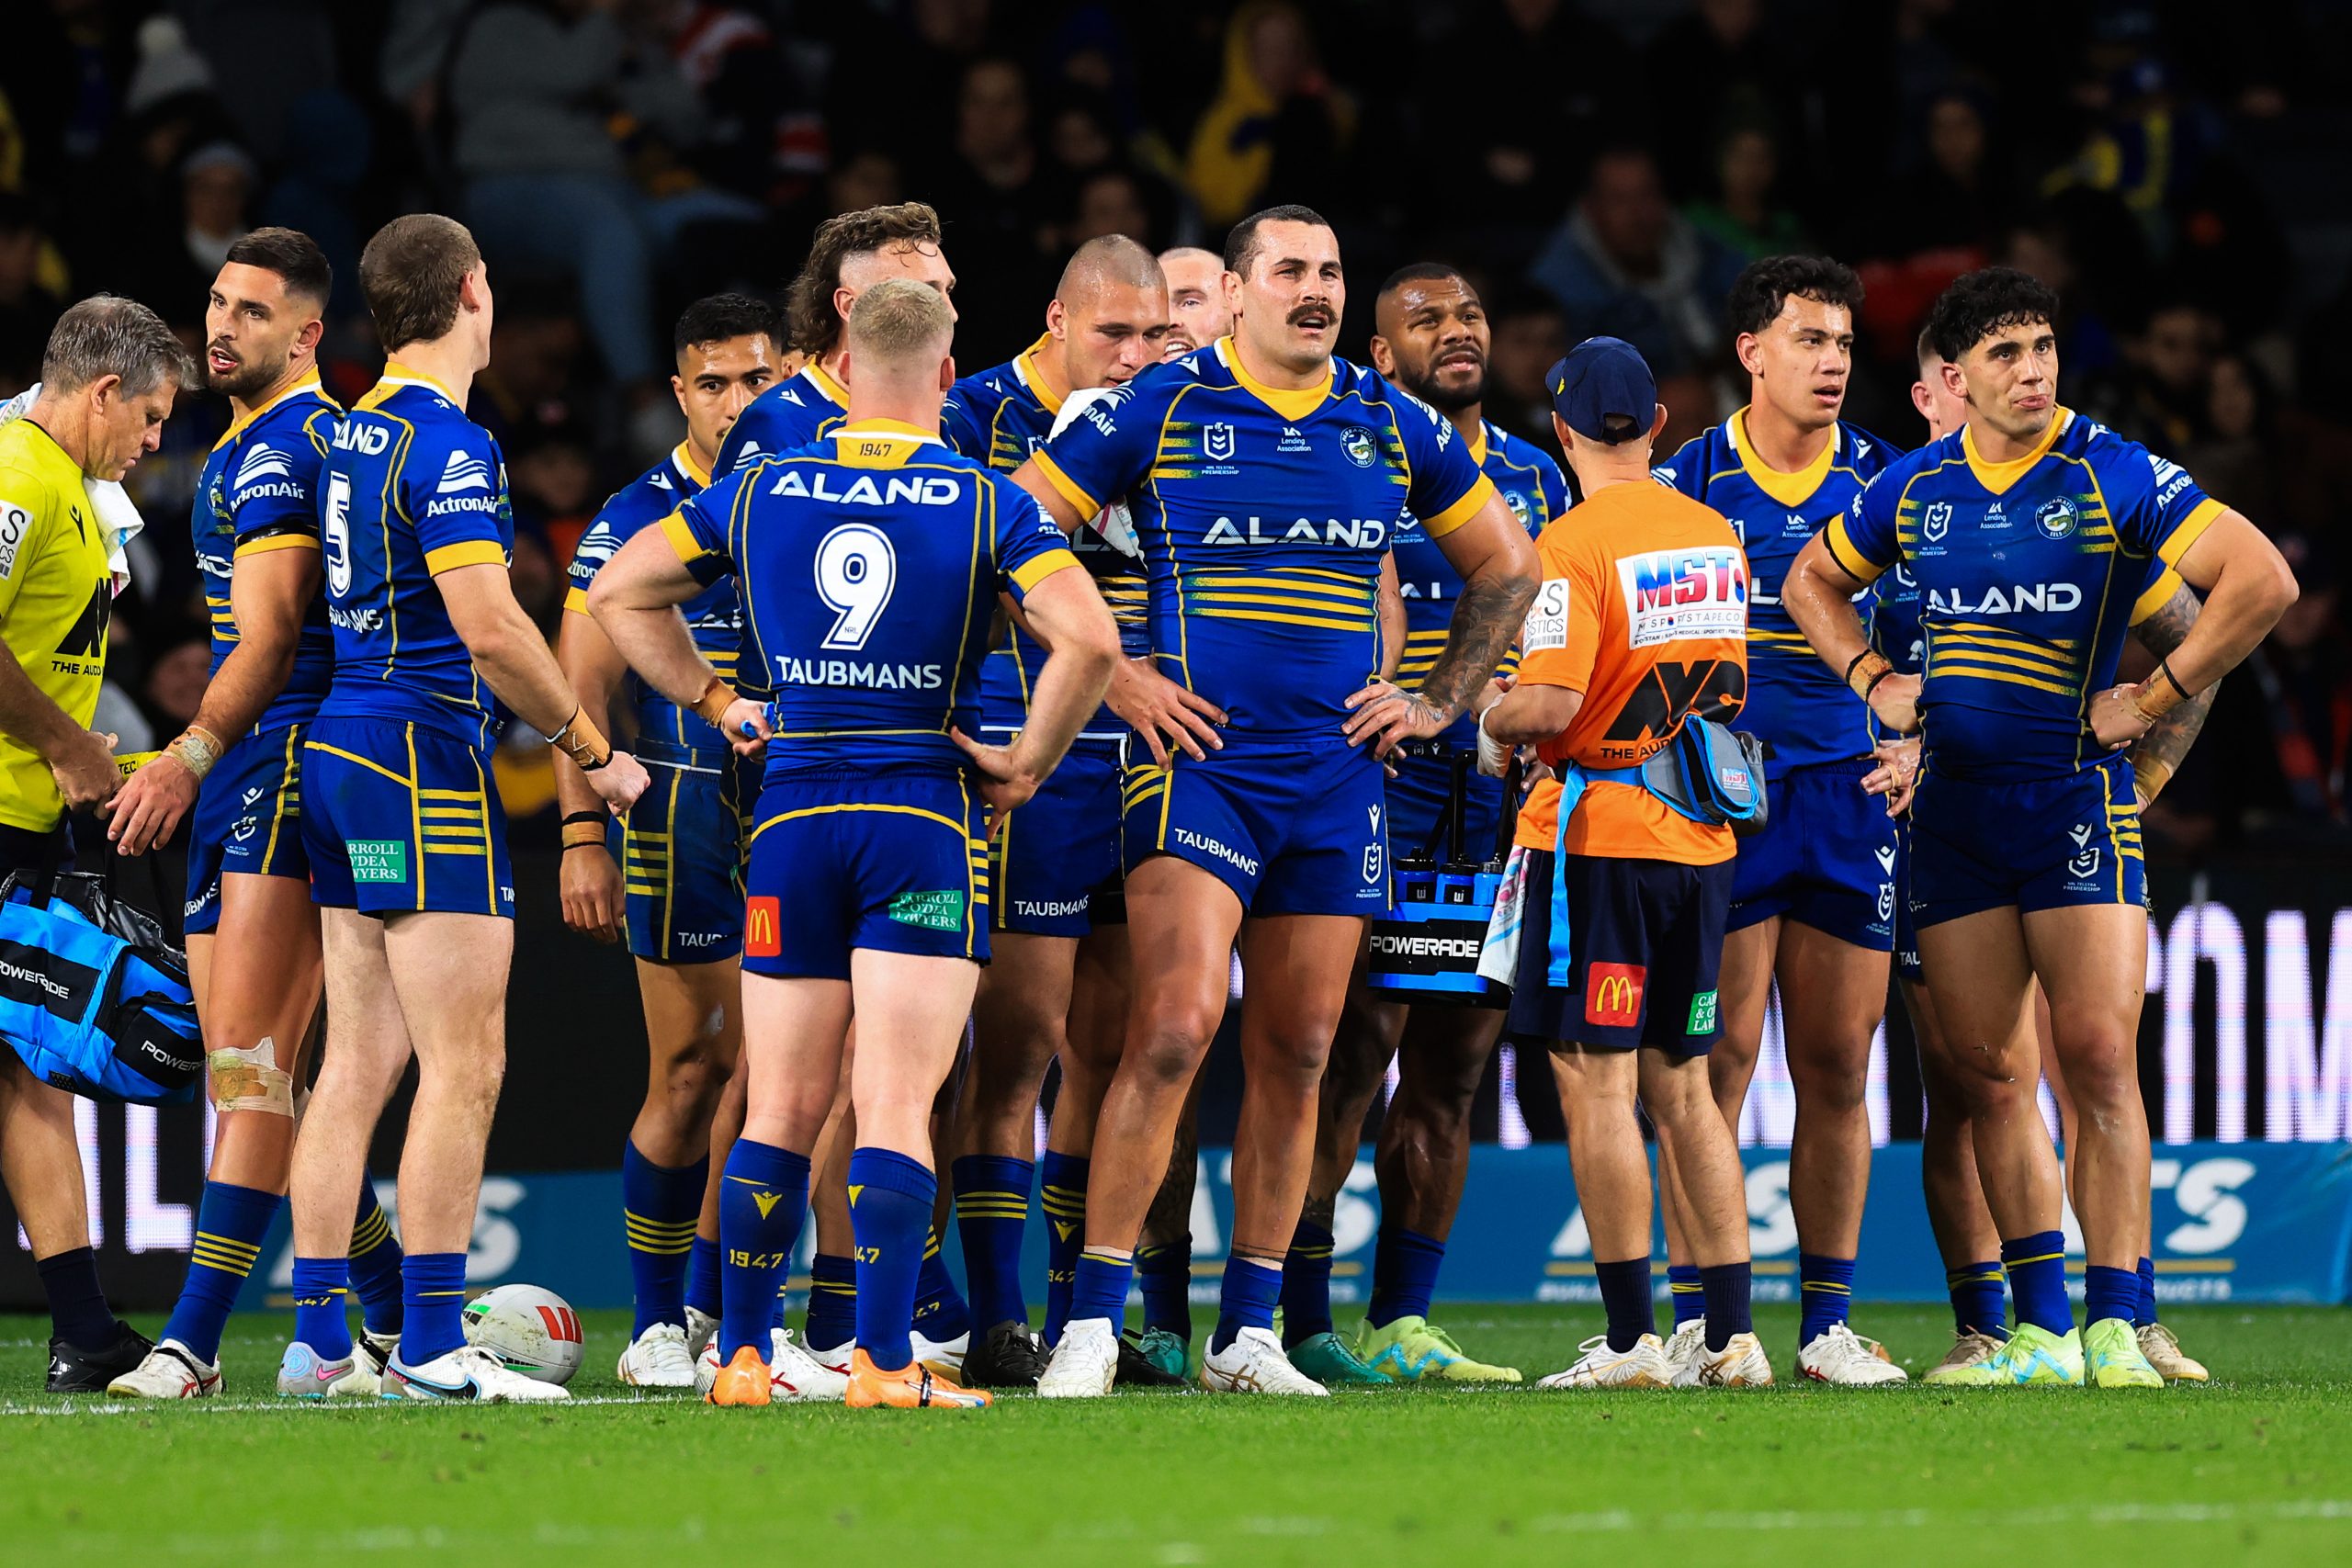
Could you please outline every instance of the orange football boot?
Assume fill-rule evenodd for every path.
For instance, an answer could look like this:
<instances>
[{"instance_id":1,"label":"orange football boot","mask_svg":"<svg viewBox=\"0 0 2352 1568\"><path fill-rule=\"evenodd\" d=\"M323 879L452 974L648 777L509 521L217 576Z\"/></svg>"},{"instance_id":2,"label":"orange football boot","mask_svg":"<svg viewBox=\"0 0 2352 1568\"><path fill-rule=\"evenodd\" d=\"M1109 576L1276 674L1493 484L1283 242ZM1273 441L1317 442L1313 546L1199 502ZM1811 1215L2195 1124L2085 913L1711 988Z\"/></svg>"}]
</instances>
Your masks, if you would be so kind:
<instances>
[{"instance_id":1,"label":"orange football boot","mask_svg":"<svg viewBox=\"0 0 2352 1568\"><path fill-rule=\"evenodd\" d=\"M899 1371L879 1370L861 1347L853 1355L845 1403L853 1407L978 1409L993 1404L990 1393L966 1389L915 1362Z\"/></svg>"},{"instance_id":2,"label":"orange football boot","mask_svg":"<svg viewBox=\"0 0 2352 1568\"><path fill-rule=\"evenodd\" d=\"M770 1369L754 1346L746 1345L718 1371L706 1398L711 1404L726 1406L766 1406L772 1403L772 1381Z\"/></svg>"}]
</instances>

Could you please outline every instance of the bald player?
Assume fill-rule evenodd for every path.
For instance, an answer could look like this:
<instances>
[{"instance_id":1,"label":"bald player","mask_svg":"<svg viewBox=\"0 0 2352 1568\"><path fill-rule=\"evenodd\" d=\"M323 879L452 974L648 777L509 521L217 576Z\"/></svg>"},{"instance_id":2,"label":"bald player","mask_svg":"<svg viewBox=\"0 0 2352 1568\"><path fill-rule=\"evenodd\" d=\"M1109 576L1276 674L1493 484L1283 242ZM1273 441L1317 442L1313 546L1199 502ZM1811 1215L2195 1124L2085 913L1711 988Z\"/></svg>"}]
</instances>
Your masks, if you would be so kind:
<instances>
[{"instance_id":1,"label":"bald player","mask_svg":"<svg viewBox=\"0 0 2352 1568\"><path fill-rule=\"evenodd\" d=\"M1113 977L1123 995L1126 961L1120 849L1120 783L1127 730L1106 705L1088 722L1061 766L1030 802L999 821L991 839L991 964L983 976L974 1011L974 1051L946 1140L976 1334L962 1373L974 1387L1035 1387L1047 1351L1030 1328L1020 1273L1023 1234L1033 1183L1034 1119L1046 1068L1065 1047L1080 952L1088 948L1090 972ZM1124 385L1159 358L1168 329L1168 295L1158 261L1135 241L1115 234L1086 242L1069 262L1045 313L1045 333L1014 359L957 381L942 413L943 434L959 453L1009 474L1049 434L1073 391ZM1046 651L1017 621L983 667L980 723L985 739L1004 745L1025 728ZM1120 624L1128 657L1148 656L1142 563L1083 527L1071 542ZM1069 1269L1074 1269L1079 1238L1072 1234Z\"/></svg>"}]
</instances>

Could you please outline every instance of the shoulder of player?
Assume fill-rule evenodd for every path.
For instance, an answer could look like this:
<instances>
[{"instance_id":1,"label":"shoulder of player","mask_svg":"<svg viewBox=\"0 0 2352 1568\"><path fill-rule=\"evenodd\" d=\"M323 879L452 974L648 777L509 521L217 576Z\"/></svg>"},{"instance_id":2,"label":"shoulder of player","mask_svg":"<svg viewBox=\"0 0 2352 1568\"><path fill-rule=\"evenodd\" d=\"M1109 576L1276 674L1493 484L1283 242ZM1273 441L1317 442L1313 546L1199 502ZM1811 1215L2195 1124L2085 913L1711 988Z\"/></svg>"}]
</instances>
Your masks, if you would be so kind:
<instances>
[{"instance_id":1,"label":"shoulder of player","mask_svg":"<svg viewBox=\"0 0 2352 1568\"><path fill-rule=\"evenodd\" d=\"M1012 361L1006 362L960 378L947 392L947 400L977 416L999 407L1022 387Z\"/></svg>"},{"instance_id":2,"label":"shoulder of player","mask_svg":"<svg viewBox=\"0 0 2352 1568\"><path fill-rule=\"evenodd\" d=\"M1840 421L1842 448L1838 460L1840 464L1850 467L1865 480L1907 454L1871 432L1851 422Z\"/></svg>"},{"instance_id":3,"label":"shoulder of player","mask_svg":"<svg viewBox=\"0 0 2352 1568\"><path fill-rule=\"evenodd\" d=\"M1671 456L1653 466L1652 473L1661 485L1687 495L1689 487L1702 487L1719 469L1738 468L1737 457L1731 448L1727 424L1718 423L1685 441Z\"/></svg>"}]
</instances>

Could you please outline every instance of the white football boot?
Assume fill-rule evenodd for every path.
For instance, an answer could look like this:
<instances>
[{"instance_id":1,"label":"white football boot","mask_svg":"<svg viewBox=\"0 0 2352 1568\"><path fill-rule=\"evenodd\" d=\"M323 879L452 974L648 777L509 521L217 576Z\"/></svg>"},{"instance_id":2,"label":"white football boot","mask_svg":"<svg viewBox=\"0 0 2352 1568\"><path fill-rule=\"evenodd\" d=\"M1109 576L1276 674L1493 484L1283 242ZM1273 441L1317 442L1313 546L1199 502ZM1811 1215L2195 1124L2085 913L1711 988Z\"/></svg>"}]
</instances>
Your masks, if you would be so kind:
<instances>
[{"instance_id":1,"label":"white football boot","mask_svg":"<svg viewBox=\"0 0 2352 1568\"><path fill-rule=\"evenodd\" d=\"M1669 1371L1669 1386L1680 1388L1699 1386L1699 1363L1705 1349L1705 1326L1703 1315L1690 1319L1677 1326L1664 1341L1663 1353Z\"/></svg>"},{"instance_id":2,"label":"white football boot","mask_svg":"<svg viewBox=\"0 0 2352 1568\"><path fill-rule=\"evenodd\" d=\"M381 1390L379 1376L370 1370L355 1345L355 1355L331 1360L320 1357L308 1345L298 1341L286 1348L276 1381L277 1393L283 1396L309 1399L377 1396Z\"/></svg>"},{"instance_id":3,"label":"white football boot","mask_svg":"<svg viewBox=\"0 0 2352 1568\"><path fill-rule=\"evenodd\" d=\"M616 1366L616 1376L623 1384L640 1388L685 1390L695 1386L695 1359L687 1353L685 1330L677 1325L657 1323L650 1326L623 1350Z\"/></svg>"},{"instance_id":4,"label":"white football boot","mask_svg":"<svg viewBox=\"0 0 2352 1568\"><path fill-rule=\"evenodd\" d=\"M970 1344L969 1331L947 1340L932 1340L917 1330L911 1330L910 1338L914 1362L928 1368L934 1375L954 1382L960 1380L963 1363Z\"/></svg>"},{"instance_id":5,"label":"white football boot","mask_svg":"<svg viewBox=\"0 0 2352 1568\"><path fill-rule=\"evenodd\" d=\"M1035 1388L1042 1398L1090 1398L1109 1395L1114 1390L1120 1342L1114 1325L1107 1317L1069 1321Z\"/></svg>"},{"instance_id":6,"label":"white football boot","mask_svg":"<svg viewBox=\"0 0 2352 1568\"><path fill-rule=\"evenodd\" d=\"M1579 1344L1580 1359L1565 1370L1540 1379L1535 1386L1549 1390L1577 1390L1619 1388L1668 1388L1673 1385L1673 1370L1668 1360L1664 1344L1656 1334L1643 1334L1630 1350L1622 1353L1611 1349L1605 1333Z\"/></svg>"},{"instance_id":7,"label":"white football boot","mask_svg":"<svg viewBox=\"0 0 2352 1568\"><path fill-rule=\"evenodd\" d=\"M1329 1389L1295 1370L1284 1352L1278 1337L1272 1331L1253 1326L1241 1329L1223 1352L1205 1351L1197 1380L1202 1387L1211 1392L1264 1393L1329 1397Z\"/></svg>"},{"instance_id":8,"label":"white football boot","mask_svg":"<svg viewBox=\"0 0 2352 1568\"><path fill-rule=\"evenodd\" d=\"M2203 1382L2209 1381L2210 1373L2204 1364L2184 1352L2169 1327L2159 1322L2138 1326L2135 1334L2143 1353L2166 1382Z\"/></svg>"},{"instance_id":9,"label":"white football boot","mask_svg":"<svg viewBox=\"0 0 2352 1568\"><path fill-rule=\"evenodd\" d=\"M707 1314L688 1304L685 1308L684 1344L691 1359L698 1359L718 1331L721 1320L717 1314Z\"/></svg>"},{"instance_id":10,"label":"white football boot","mask_svg":"<svg viewBox=\"0 0 2352 1568\"><path fill-rule=\"evenodd\" d=\"M479 1346L465 1345L410 1368L396 1352L387 1368L379 1395L384 1400L490 1404L564 1402L570 1397L564 1387L536 1380L505 1366L490 1350Z\"/></svg>"},{"instance_id":11,"label":"white football boot","mask_svg":"<svg viewBox=\"0 0 2352 1568\"><path fill-rule=\"evenodd\" d=\"M379 1382L384 1371L399 1348L399 1333L380 1335L364 1330L354 1337L353 1359L356 1368Z\"/></svg>"},{"instance_id":12,"label":"white football boot","mask_svg":"<svg viewBox=\"0 0 2352 1568\"><path fill-rule=\"evenodd\" d=\"M1879 1342L1855 1335L1847 1324L1834 1324L1800 1349L1798 1359L1799 1370L1807 1379L1838 1386L1877 1386L1907 1382L1908 1377L1902 1368L1894 1364Z\"/></svg>"},{"instance_id":13,"label":"white football boot","mask_svg":"<svg viewBox=\"0 0 2352 1568\"><path fill-rule=\"evenodd\" d=\"M113 1380L105 1390L109 1398L127 1399L171 1400L210 1397L220 1393L224 1384L220 1366L202 1362L184 1345L175 1339L163 1338L134 1370Z\"/></svg>"},{"instance_id":14,"label":"white football boot","mask_svg":"<svg viewBox=\"0 0 2352 1568\"><path fill-rule=\"evenodd\" d=\"M1698 1364L1698 1384L1709 1387L1768 1387L1774 1382L1772 1369L1757 1336L1752 1331L1732 1335L1721 1351L1708 1351L1702 1346Z\"/></svg>"}]
</instances>

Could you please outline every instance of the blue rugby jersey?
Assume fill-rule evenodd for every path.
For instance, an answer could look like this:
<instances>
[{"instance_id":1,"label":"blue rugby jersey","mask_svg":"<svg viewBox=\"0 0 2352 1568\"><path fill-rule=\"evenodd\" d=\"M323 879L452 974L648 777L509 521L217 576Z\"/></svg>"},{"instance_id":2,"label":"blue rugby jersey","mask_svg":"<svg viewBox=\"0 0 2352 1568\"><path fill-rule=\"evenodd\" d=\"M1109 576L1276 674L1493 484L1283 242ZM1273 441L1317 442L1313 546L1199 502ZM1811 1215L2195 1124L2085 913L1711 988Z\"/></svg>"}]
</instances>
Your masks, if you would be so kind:
<instances>
[{"instance_id":1,"label":"blue rugby jersey","mask_svg":"<svg viewBox=\"0 0 2352 1568\"><path fill-rule=\"evenodd\" d=\"M1407 637L1396 674L1399 683L1413 689L1423 682L1446 643L1455 603L1464 583L1419 519L1407 511L1397 518L1392 543L1408 623ZM1532 537L1567 509L1566 487L1556 463L1532 444L1484 421L1470 454ZM1438 739L1455 748L1467 749L1476 745L1476 718L1466 714ZM1498 673L1515 671L1518 655L1515 646Z\"/></svg>"},{"instance_id":2,"label":"blue rugby jersey","mask_svg":"<svg viewBox=\"0 0 2352 1568\"><path fill-rule=\"evenodd\" d=\"M485 750L503 722L504 711L477 672L432 580L438 573L468 565L511 563L513 522L503 457L494 439L436 382L393 362L378 383L334 425L321 480L324 569L336 667L321 715L414 721Z\"/></svg>"},{"instance_id":3,"label":"blue rugby jersey","mask_svg":"<svg viewBox=\"0 0 2352 1568\"><path fill-rule=\"evenodd\" d=\"M2131 621L2170 592L2162 576L2224 510L2176 465L2062 407L2042 441L2022 457L1998 465L1980 459L1965 429L1894 462L1825 531L1831 556L1850 574L1871 581L1900 560L1917 585L1925 656L1921 703L1927 766L1949 776L2002 783L2065 776L2107 758L2086 726L2090 697L2113 683L2121 642Z\"/></svg>"},{"instance_id":4,"label":"blue rugby jersey","mask_svg":"<svg viewBox=\"0 0 2352 1568\"><path fill-rule=\"evenodd\" d=\"M1340 742L1346 697L1378 671L1377 595L1379 567L1401 512L1410 509L1433 538L1457 528L1484 504L1494 488L1443 417L1368 369L1337 359L1326 385L1293 391L1261 386L1240 369L1229 337L1111 390L1035 455L1041 472L1074 506L1091 516L1105 501L1126 496L1147 563L1152 648L1165 673L1227 712L1230 734L1247 739Z\"/></svg>"},{"instance_id":5,"label":"blue rugby jersey","mask_svg":"<svg viewBox=\"0 0 2352 1568\"><path fill-rule=\"evenodd\" d=\"M957 381L943 409L943 436L955 449L999 472L1011 473L1047 439L1068 400L1055 394L1035 367L1035 355L1047 340L1041 338L1014 360ZM1092 527L1081 527L1069 539L1070 547L1093 579L1119 626L1124 651L1131 658L1149 655L1147 586L1139 562L1111 546ZM981 723L991 731L1017 730L1025 721L1029 699L1046 654L1017 624L1010 627L1006 645L993 649L981 674ZM1084 738L1118 739L1125 728L1106 705L1083 732Z\"/></svg>"},{"instance_id":6,"label":"blue rugby jersey","mask_svg":"<svg viewBox=\"0 0 2352 1568\"><path fill-rule=\"evenodd\" d=\"M743 666L764 668L774 692L767 777L807 767L966 766L947 729L977 729L978 677L997 593L1022 597L1043 578L1077 563L1062 533L1021 489L914 427L877 419L842 428L798 453L756 459L687 502L660 524L684 563L706 585L734 573L744 604Z\"/></svg>"},{"instance_id":7,"label":"blue rugby jersey","mask_svg":"<svg viewBox=\"0 0 2352 1568\"><path fill-rule=\"evenodd\" d=\"M191 533L210 619L210 674L217 672L239 639L231 591L233 564L237 558L276 549L320 549L319 477L340 408L322 392L315 371L232 423L213 447L203 466L192 506ZM314 597L303 618L293 666L285 685L258 717L255 731L306 720L316 712L333 680L334 645L324 597Z\"/></svg>"},{"instance_id":8,"label":"blue rugby jersey","mask_svg":"<svg viewBox=\"0 0 2352 1568\"><path fill-rule=\"evenodd\" d=\"M726 477L750 459L801 449L840 425L845 419L849 393L813 359L793 377L766 388L746 405L722 440L712 470L717 477Z\"/></svg>"},{"instance_id":9,"label":"blue rugby jersey","mask_svg":"<svg viewBox=\"0 0 2352 1568\"><path fill-rule=\"evenodd\" d=\"M1868 755L1875 740L1868 708L1816 655L1781 604L1780 589L1799 550L1827 519L1845 511L1869 481L1899 454L1877 437L1846 422L1838 423L1823 453L1801 473L1783 473L1765 466L1751 449L1745 409L1690 440L1654 471L1658 480L1723 513L1741 542L1750 566L1747 695L1740 725L1767 744L1767 777L1779 778L1791 769Z\"/></svg>"},{"instance_id":10,"label":"blue rugby jersey","mask_svg":"<svg viewBox=\"0 0 2352 1568\"><path fill-rule=\"evenodd\" d=\"M624 544L649 525L656 524L711 482L683 442L668 457L607 500L577 546L570 567L566 610L585 615L587 592L598 571ZM732 577L715 581L680 607L695 646L720 676L733 683L737 677L741 624L740 595ZM639 733L678 745L708 749L728 744L714 727L695 713L678 706L631 673L629 680Z\"/></svg>"}]
</instances>

